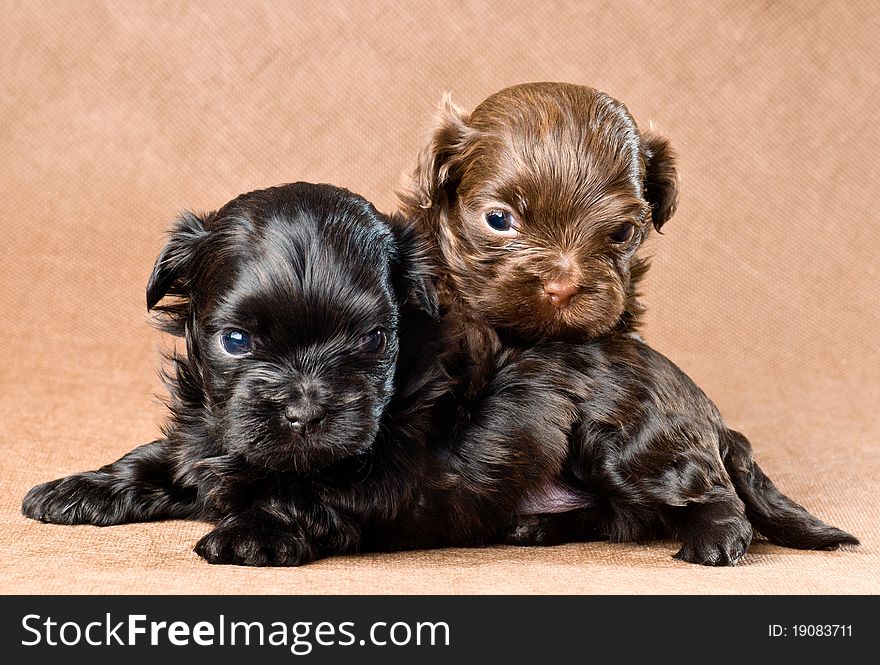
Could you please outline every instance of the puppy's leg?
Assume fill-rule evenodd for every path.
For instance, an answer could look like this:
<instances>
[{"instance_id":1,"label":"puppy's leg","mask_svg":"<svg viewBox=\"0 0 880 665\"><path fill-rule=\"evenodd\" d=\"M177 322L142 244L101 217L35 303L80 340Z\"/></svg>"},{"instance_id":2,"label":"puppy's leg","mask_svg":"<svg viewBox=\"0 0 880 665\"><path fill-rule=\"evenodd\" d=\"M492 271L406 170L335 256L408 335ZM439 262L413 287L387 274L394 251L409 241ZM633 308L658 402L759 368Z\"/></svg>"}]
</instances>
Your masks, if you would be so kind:
<instances>
[{"instance_id":1,"label":"puppy's leg","mask_svg":"<svg viewBox=\"0 0 880 665\"><path fill-rule=\"evenodd\" d=\"M621 458L627 460L615 469L611 484L624 489L619 493L640 505L654 505L672 535L681 539L683 545L675 558L692 563L716 566L734 565L747 551L754 533L745 513L745 506L739 498L723 465L718 450L718 439L712 425L680 415L673 426L662 418L651 417L642 425L641 434L623 442ZM621 513L626 513L629 507L623 500Z\"/></svg>"},{"instance_id":2,"label":"puppy's leg","mask_svg":"<svg viewBox=\"0 0 880 665\"><path fill-rule=\"evenodd\" d=\"M719 488L710 496L701 498L705 501L701 503L692 503L686 507L686 518L678 533L682 541L682 547L673 557L691 563L714 566L726 566L735 565L747 552L753 536L753 529L745 516L743 504L729 488Z\"/></svg>"},{"instance_id":3,"label":"puppy's leg","mask_svg":"<svg viewBox=\"0 0 880 665\"><path fill-rule=\"evenodd\" d=\"M546 486L559 475L568 452L568 437L576 415L576 403L567 393L559 389L569 379L555 375L556 369L539 357L526 356L504 367L496 374L483 398L470 410L468 424L460 430L451 446L437 455L436 468L429 473L429 480L434 482L436 491L428 493L417 520L427 542L414 543L410 546L476 545L496 541L514 522L517 505L531 488Z\"/></svg>"},{"instance_id":4,"label":"puppy's leg","mask_svg":"<svg viewBox=\"0 0 880 665\"><path fill-rule=\"evenodd\" d=\"M170 441L163 439L140 446L113 463L96 470L77 474L45 483L31 489L23 499L22 512L27 517L49 523L72 525L83 524L106 526L132 522L194 517L197 513L196 488L186 488L174 481Z\"/></svg>"},{"instance_id":5,"label":"puppy's leg","mask_svg":"<svg viewBox=\"0 0 880 665\"><path fill-rule=\"evenodd\" d=\"M199 540L193 550L209 563L251 566L299 566L320 558L358 551L361 539L360 530L354 521L321 501L315 501L312 497L287 495L282 498L282 493L266 493L264 498L241 492L239 496L250 496L253 500L247 508L243 505L219 522L215 529Z\"/></svg>"},{"instance_id":6,"label":"puppy's leg","mask_svg":"<svg viewBox=\"0 0 880 665\"><path fill-rule=\"evenodd\" d=\"M637 440L624 443L625 458L636 462L623 470L628 478L652 479L647 490L657 502L668 507L684 506L684 518L677 531L684 542L677 558L702 564L725 565L734 563L746 549L754 527L773 542L786 546L805 548L832 548L842 544L859 542L853 536L823 523L780 492L754 461L750 444L745 437L727 428L713 403L681 370L661 355L638 341L630 341L628 351L633 374L629 379L640 404Z\"/></svg>"}]
</instances>

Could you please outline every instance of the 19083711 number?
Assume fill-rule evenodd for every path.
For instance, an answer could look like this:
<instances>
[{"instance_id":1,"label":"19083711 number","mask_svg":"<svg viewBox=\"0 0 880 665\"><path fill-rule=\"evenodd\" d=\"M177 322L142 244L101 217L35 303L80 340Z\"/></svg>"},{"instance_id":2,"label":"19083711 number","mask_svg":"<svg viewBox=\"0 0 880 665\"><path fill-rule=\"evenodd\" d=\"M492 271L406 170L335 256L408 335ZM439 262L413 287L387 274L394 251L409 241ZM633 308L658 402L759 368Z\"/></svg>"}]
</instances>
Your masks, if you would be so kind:
<instances>
[{"instance_id":1,"label":"19083711 number","mask_svg":"<svg viewBox=\"0 0 880 665\"><path fill-rule=\"evenodd\" d=\"M786 637L852 637L852 625L834 624L796 624L785 626L778 624L770 624L768 627L768 636L773 638Z\"/></svg>"}]
</instances>

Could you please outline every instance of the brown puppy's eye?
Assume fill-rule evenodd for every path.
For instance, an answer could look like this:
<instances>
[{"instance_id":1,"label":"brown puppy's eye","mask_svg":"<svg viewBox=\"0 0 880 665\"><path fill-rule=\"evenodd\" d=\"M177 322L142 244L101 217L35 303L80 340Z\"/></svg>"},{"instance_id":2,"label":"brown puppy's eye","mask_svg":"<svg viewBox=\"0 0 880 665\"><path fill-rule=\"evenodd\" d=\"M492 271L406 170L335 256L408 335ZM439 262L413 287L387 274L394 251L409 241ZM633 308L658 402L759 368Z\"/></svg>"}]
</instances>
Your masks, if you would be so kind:
<instances>
[{"instance_id":1,"label":"brown puppy's eye","mask_svg":"<svg viewBox=\"0 0 880 665\"><path fill-rule=\"evenodd\" d=\"M387 343L387 332L382 328L378 328L361 337L359 341L359 348L368 353L380 353L384 350Z\"/></svg>"},{"instance_id":2,"label":"brown puppy's eye","mask_svg":"<svg viewBox=\"0 0 880 665\"><path fill-rule=\"evenodd\" d=\"M497 234L511 237L517 235L518 231L513 217L509 212L502 210L491 210L484 215L485 223Z\"/></svg>"},{"instance_id":3,"label":"brown puppy's eye","mask_svg":"<svg viewBox=\"0 0 880 665\"><path fill-rule=\"evenodd\" d=\"M634 236L635 227L629 223L622 223L610 234L610 238L613 243L623 243L628 241Z\"/></svg>"}]
</instances>

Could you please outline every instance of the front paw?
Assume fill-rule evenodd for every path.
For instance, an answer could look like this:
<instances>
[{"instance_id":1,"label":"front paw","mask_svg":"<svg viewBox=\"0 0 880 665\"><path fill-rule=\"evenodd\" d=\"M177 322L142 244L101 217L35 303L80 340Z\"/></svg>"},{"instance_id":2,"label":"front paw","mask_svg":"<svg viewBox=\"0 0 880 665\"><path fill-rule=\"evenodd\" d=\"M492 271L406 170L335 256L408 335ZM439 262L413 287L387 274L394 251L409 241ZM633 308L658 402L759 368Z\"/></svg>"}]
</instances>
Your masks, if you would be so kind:
<instances>
[{"instance_id":1,"label":"front paw","mask_svg":"<svg viewBox=\"0 0 880 665\"><path fill-rule=\"evenodd\" d=\"M313 548L308 545L301 534L282 528L271 528L242 523L219 526L199 540L193 550L210 564L226 564L248 566L298 566L315 559Z\"/></svg>"},{"instance_id":2,"label":"front paw","mask_svg":"<svg viewBox=\"0 0 880 665\"><path fill-rule=\"evenodd\" d=\"M84 474L78 474L38 485L29 491L23 499L22 513L27 517L47 523L70 525L89 524L102 526L117 523L114 516L117 512L111 489L108 484Z\"/></svg>"},{"instance_id":3,"label":"front paw","mask_svg":"<svg viewBox=\"0 0 880 665\"><path fill-rule=\"evenodd\" d=\"M752 540L753 530L747 519L743 517L736 517L694 529L685 536L681 549L675 554L674 558L691 563L710 566L733 566L745 555Z\"/></svg>"}]
</instances>

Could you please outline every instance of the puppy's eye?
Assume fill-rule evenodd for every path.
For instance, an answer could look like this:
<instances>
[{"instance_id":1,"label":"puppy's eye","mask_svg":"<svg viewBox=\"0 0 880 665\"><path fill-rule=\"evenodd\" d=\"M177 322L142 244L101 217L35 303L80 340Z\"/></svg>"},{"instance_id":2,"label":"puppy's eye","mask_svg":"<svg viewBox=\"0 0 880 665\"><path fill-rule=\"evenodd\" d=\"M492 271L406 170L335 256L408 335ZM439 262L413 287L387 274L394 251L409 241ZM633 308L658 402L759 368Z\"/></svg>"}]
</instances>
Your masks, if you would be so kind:
<instances>
[{"instance_id":1,"label":"puppy's eye","mask_svg":"<svg viewBox=\"0 0 880 665\"><path fill-rule=\"evenodd\" d=\"M221 345L226 353L233 356L241 356L250 353L253 349L253 340L250 334L244 331L236 329L230 329L222 332L220 336Z\"/></svg>"},{"instance_id":2,"label":"puppy's eye","mask_svg":"<svg viewBox=\"0 0 880 665\"><path fill-rule=\"evenodd\" d=\"M511 237L516 236L518 232L514 218L510 213L502 210L493 210L486 213L484 217L486 224L497 234Z\"/></svg>"},{"instance_id":3,"label":"puppy's eye","mask_svg":"<svg viewBox=\"0 0 880 665\"><path fill-rule=\"evenodd\" d=\"M382 328L378 328L361 337L359 341L359 348L363 351L369 353L381 353L385 349L387 342L387 332Z\"/></svg>"},{"instance_id":4,"label":"puppy's eye","mask_svg":"<svg viewBox=\"0 0 880 665\"><path fill-rule=\"evenodd\" d=\"M614 243L624 243L628 241L633 237L635 229L634 225L626 222L619 225L610 235L610 240Z\"/></svg>"}]
</instances>

